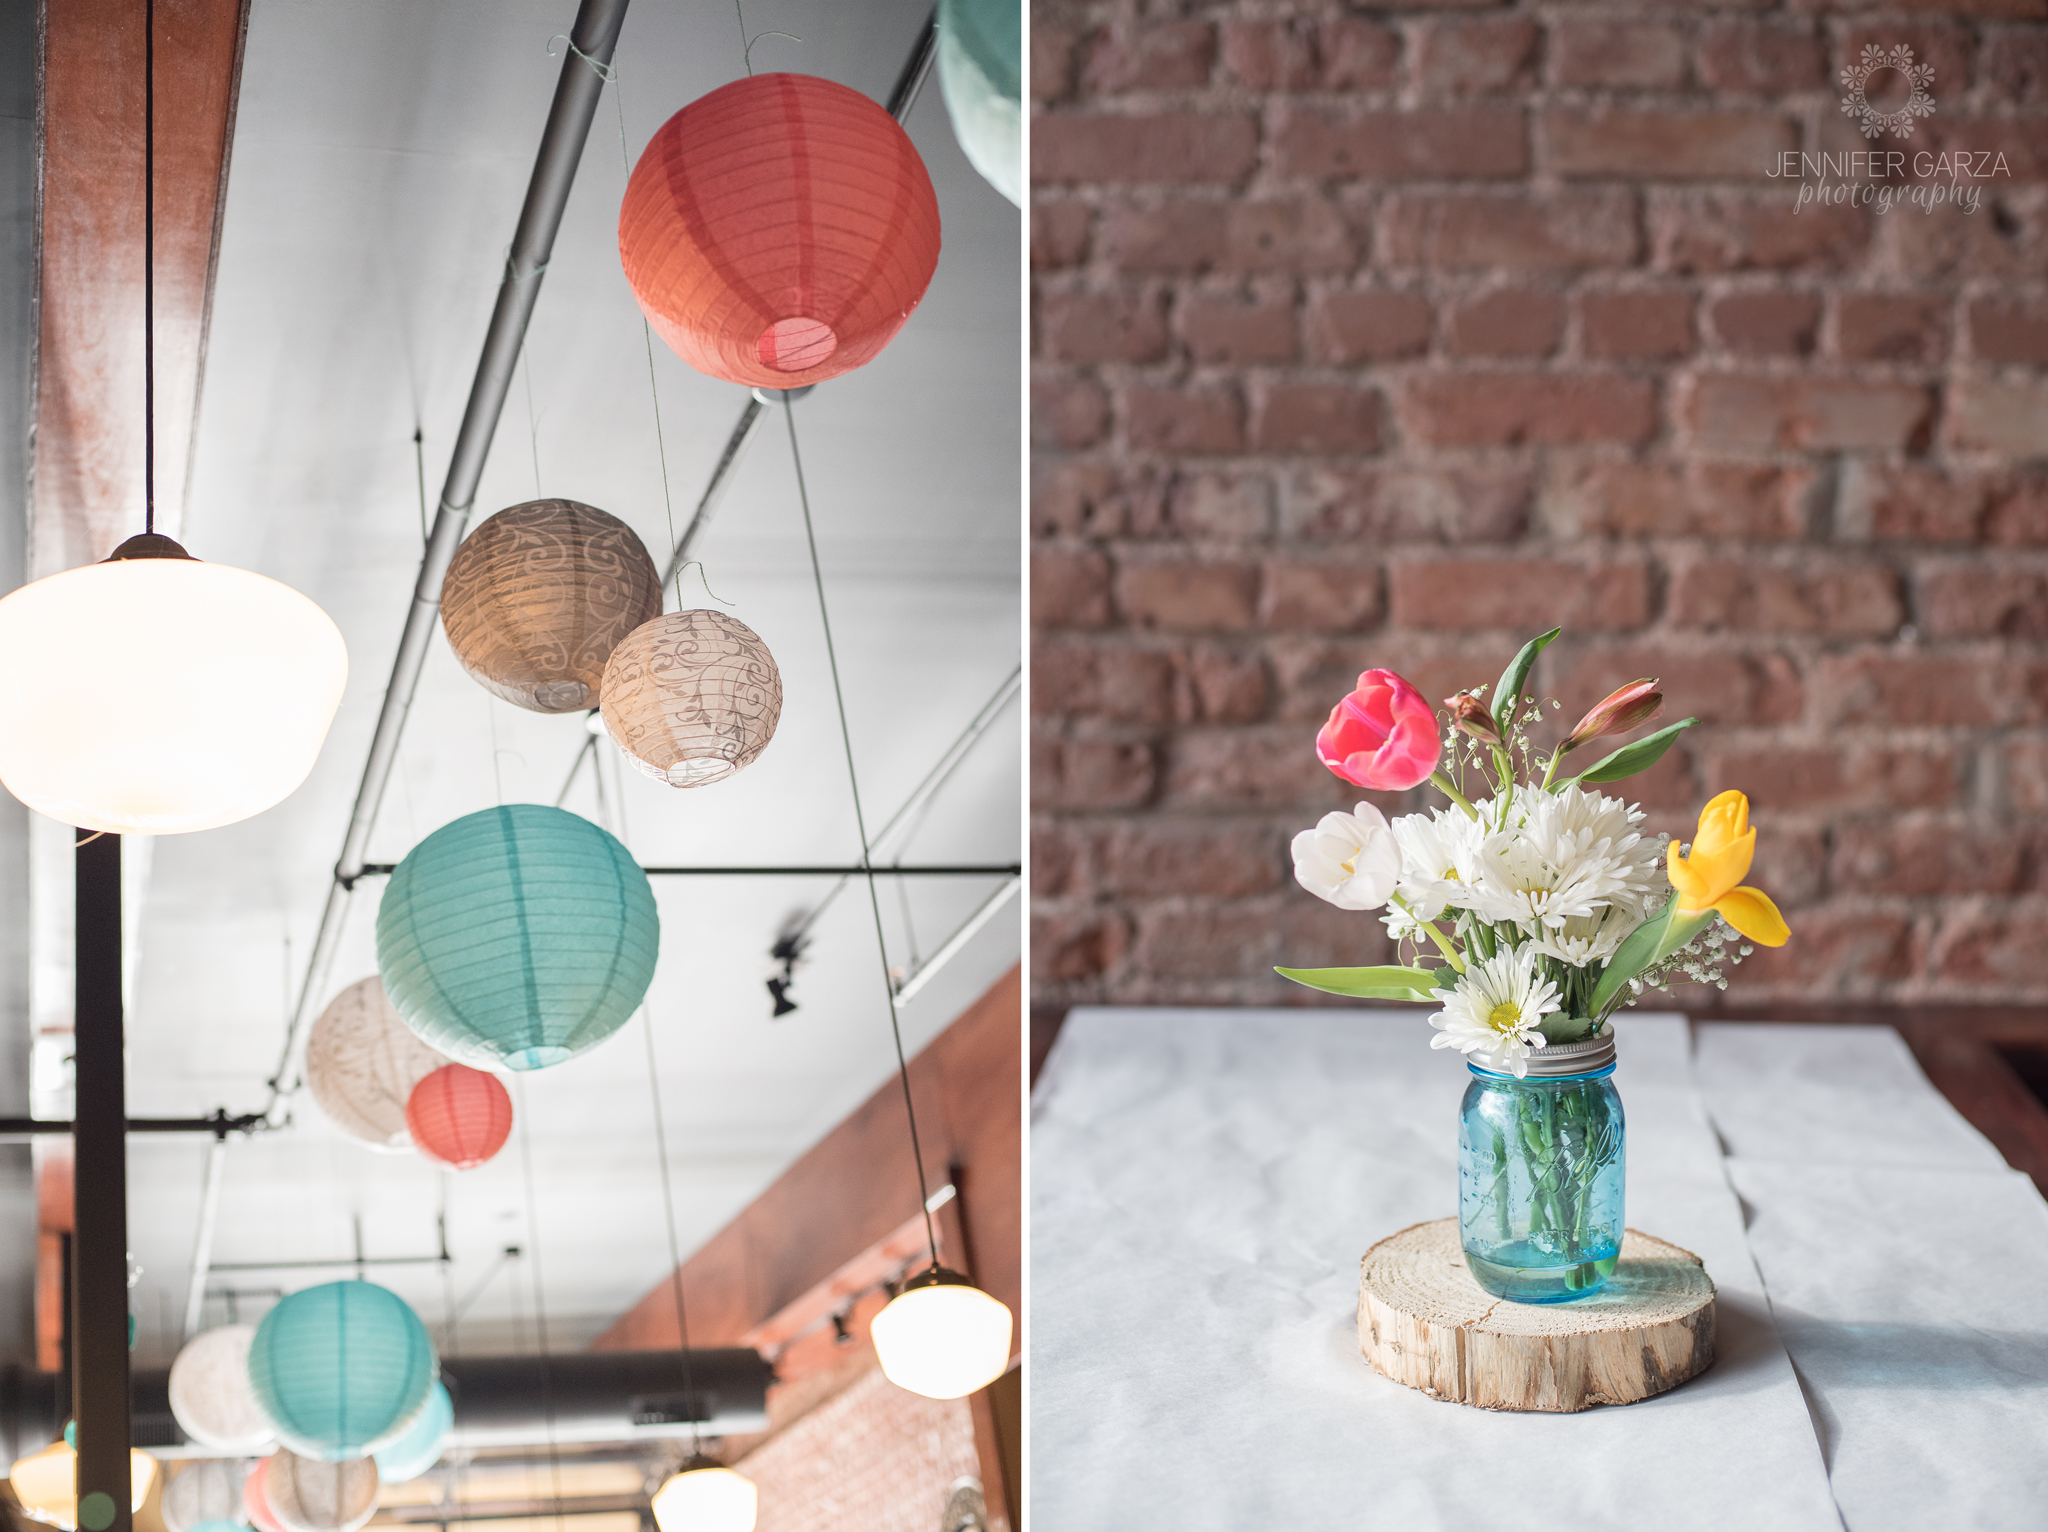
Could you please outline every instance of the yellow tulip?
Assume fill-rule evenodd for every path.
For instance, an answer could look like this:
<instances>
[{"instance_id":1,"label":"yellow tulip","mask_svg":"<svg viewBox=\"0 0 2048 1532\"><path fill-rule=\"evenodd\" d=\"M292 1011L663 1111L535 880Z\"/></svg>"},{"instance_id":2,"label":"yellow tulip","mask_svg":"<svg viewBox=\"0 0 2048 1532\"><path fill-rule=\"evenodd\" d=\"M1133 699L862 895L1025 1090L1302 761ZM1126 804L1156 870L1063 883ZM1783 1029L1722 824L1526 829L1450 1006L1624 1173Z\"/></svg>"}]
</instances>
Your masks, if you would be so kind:
<instances>
[{"instance_id":1,"label":"yellow tulip","mask_svg":"<svg viewBox=\"0 0 2048 1532\"><path fill-rule=\"evenodd\" d=\"M1760 890L1740 884L1752 864L1756 831L1749 827L1747 797L1737 790L1717 795L1703 810L1689 856L1682 856L1676 842L1668 847L1668 876L1679 895L1679 914L1717 913L1742 935L1763 946L1782 946L1789 938L1789 928L1773 902Z\"/></svg>"}]
</instances>

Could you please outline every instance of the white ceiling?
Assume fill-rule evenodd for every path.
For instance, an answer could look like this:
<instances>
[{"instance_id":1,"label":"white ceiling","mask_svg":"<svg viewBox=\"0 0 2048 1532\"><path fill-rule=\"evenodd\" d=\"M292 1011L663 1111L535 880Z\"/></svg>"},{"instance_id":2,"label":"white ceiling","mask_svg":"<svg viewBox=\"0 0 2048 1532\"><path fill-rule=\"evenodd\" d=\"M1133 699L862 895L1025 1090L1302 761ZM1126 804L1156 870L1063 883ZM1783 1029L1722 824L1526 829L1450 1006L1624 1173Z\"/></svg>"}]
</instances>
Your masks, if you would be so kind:
<instances>
[{"instance_id":1,"label":"white ceiling","mask_svg":"<svg viewBox=\"0 0 2048 1532\"><path fill-rule=\"evenodd\" d=\"M421 532L411 433L425 430L428 500L437 495L554 83L570 1L255 0L251 14L185 540L195 555L263 571L312 595L341 625L352 655L349 691L314 777L284 805L239 826L155 843L128 1030L132 1116L260 1109L322 903L417 572ZM930 293L899 338L868 368L820 388L796 408L870 825L886 818L1019 661L1020 220L957 150L935 78L907 124L938 188L946 245ZM767 949L784 915L824 892L819 881L658 879L663 955L651 996L684 1250L708 1237L890 1074L885 994L865 901L850 889L821 920L791 1018L768 1020ZM700 549L714 590L776 653L787 691L780 731L760 762L727 784L682 793L615 770L614 827L645 863L851 862L859 851L783 421L767 418ZM593 131L476 507L476 519L537 492L571 496L622 516L662 558L668 542L641 324L617 262L614 221L625 175L611 92ZM345 1258L357 1215L370 1254L430 1253L444 1197L457 1292L482 1279L503 1244L530 1242L518 1139L489 1167L445 1177L417 1156L379 1157L339 1137L302 1096L293 1127L231 1148L215 1255L222 1262ZM557 1345L587 1341L669 1268L639 1022L582 1059L523 1079L548 1319ZM499 801L553 802L584 736L582 715L543 718L495 701L463 675L437 633L369 856L388 863L448 820ZM757 42L755 67L813 71L883 98L919 30L926 0L747 0L746 27L799 35ZM205 1147L199 1141L134 1139L129 1202L143 1365L161 1364L183 1308ZM732 7L644 3L628 13L617 57L631 153L677 108L743 71ZM1014 702L949 787L909 854L912 860L1010 862L1020 855L1021 732ZM685 521L745 399L740 389L693 374L654 342L676 525ZM914 1051L1018 958L1014 903L906 1011ZM927 879L910 891L919 948L933 949L995 885ZM328 993L373 970L374 877L359 884ZM472 1309L465 1344L510 1346L515 1287L499 1276ZM432 1266L373 1272L439 1323L444 1283ZM287 1289L337 1273L238 1274L238 1285ZM903 916L885 887L892 956L903 957ZM588 771L567 806L597 816Z\"/></svg>"}]
</instances>

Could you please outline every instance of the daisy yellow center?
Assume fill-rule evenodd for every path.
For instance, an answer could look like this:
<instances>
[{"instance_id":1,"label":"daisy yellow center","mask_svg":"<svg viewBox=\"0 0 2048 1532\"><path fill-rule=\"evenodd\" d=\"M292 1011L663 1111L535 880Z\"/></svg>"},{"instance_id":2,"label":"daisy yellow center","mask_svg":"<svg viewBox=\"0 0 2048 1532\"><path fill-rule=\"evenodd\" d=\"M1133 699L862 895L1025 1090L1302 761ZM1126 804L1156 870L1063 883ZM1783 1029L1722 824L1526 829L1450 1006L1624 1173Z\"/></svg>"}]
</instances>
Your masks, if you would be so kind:
<instances>
[{"instance_id":1,"label":"daisy yellow center","mask_svg":"<svg viewBox=\"0 0 2048 1532\"><path fill-rule=\"evenodd\" d=\"M1512 1001L1504 1001L1493 1008L1488 1017L1488 1024L1495 1030L1504 1033L1514 1029L1521 1023L1522 1013L1519 1005Z\"/></svg>"}]
</instances>

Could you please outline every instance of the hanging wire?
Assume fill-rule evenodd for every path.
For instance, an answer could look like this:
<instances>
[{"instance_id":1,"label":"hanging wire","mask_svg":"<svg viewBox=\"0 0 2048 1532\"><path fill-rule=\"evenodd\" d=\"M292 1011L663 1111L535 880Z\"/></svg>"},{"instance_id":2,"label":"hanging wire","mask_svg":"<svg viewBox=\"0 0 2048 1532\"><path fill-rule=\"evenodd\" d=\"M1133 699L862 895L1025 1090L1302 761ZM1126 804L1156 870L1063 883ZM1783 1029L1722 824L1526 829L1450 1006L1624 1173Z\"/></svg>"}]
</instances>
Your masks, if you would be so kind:
<instances>
[{"instance_id":1,"label":"hanging wire","mask_svg":"<svg viewBox=\"0 0 2048 1532\"><path fill-rule=\"evenodd\" d=\"M530 341L521 345L521 358L524 381L524 389L529 419L530 449L534 479L536 500L543 498L538 456L537 418L534 407L531 385L531 352Z\"/></svg>"},{"instance_id":2,"label":"hanging wire","mask_svg":"<svg viewBox=\"0 0 2048 1532\"><path fill-rule=\"evenodd\" d=\"M426 493L424 474L423 431L416 425L413 441L415 449L419 515L422 540L423 545L429 541Z\"/></svg>"},{"instance_id":3,"label":"hanging wire","mask_svg":"<svg viewBox=\"0 0 2048 1532\"><path fill-rule=\"evenodd\" d=\"M685 1303L682 1267L653 1026L650 1009L644 1004L641 1008L657 1149L660 1168L666 1230L671 1262L671 1279L682 1357L684 1393L689 1411L694 1455L702 1455L703 1447L700 1413L692 1376L692 1361Z\"/></svg>"},{"instance_id":4,"label":"hanging wire","mask_svg":"<svg viewBox=\"0 0 2048 1532\"><path fill-rule=\"evenodd\" d=\"M846 707L833 638L791 400L785 390L782 400L827 653L861 851L861 866L869 895L885 992L885 999L898 1066L919 1190L920 1202L933 1268L940 1262L903 1041L888 957L877 886L864 819Z\"/></svg>"},{"instance_id":5,"label":"hanging wire","mask_svg":"<svg viewBox=\"0 0 2048 1532\"><path fill-rule=\"evenodd\" d=\"M154 1L146 2L145 249L145 533L154 533L155 504L154 326Z\"/></svg>"},{"instance_id":6,"label":"hanging wire","mask_svg":"<svg viewBox=\"0 0 2048 1532\"><path fill-rule=\"evenodd\" d=\"M514 1087L517 1094L516 1116L529 1227L528 1246L532 1263L530 1278L539 1351L542 1363L544 1417L557 1531L562 1532L562 1493L549 1333L547 1325L537 1211L530 1143L528 1111L523 1074L514 1073Z\"/></svg>"}]
</instances>

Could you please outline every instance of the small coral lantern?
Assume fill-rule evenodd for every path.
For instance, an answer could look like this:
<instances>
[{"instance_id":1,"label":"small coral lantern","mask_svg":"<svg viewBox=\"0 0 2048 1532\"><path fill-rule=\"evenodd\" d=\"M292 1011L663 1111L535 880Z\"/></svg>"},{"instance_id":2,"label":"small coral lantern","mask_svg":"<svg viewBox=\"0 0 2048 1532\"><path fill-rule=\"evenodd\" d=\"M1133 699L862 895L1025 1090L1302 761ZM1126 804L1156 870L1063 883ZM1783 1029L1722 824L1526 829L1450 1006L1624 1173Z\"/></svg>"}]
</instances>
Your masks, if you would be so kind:
<instances>
[{"instance_id":1,"label":"small coral lantern","mask_svg":"<svg viewBox=\"0 0 2048 1532\"><path fill-rule=\"evenodd\" d=\"M512 1103L504 1085L491 1074L459 1064L450 1064L424 1077L412 1091L405 1113L414 1145L427 1157L461 1170L473 1169L487 1162L500 1151L508 1139L513 1121Z\"/></svg>"}]
</instances>

